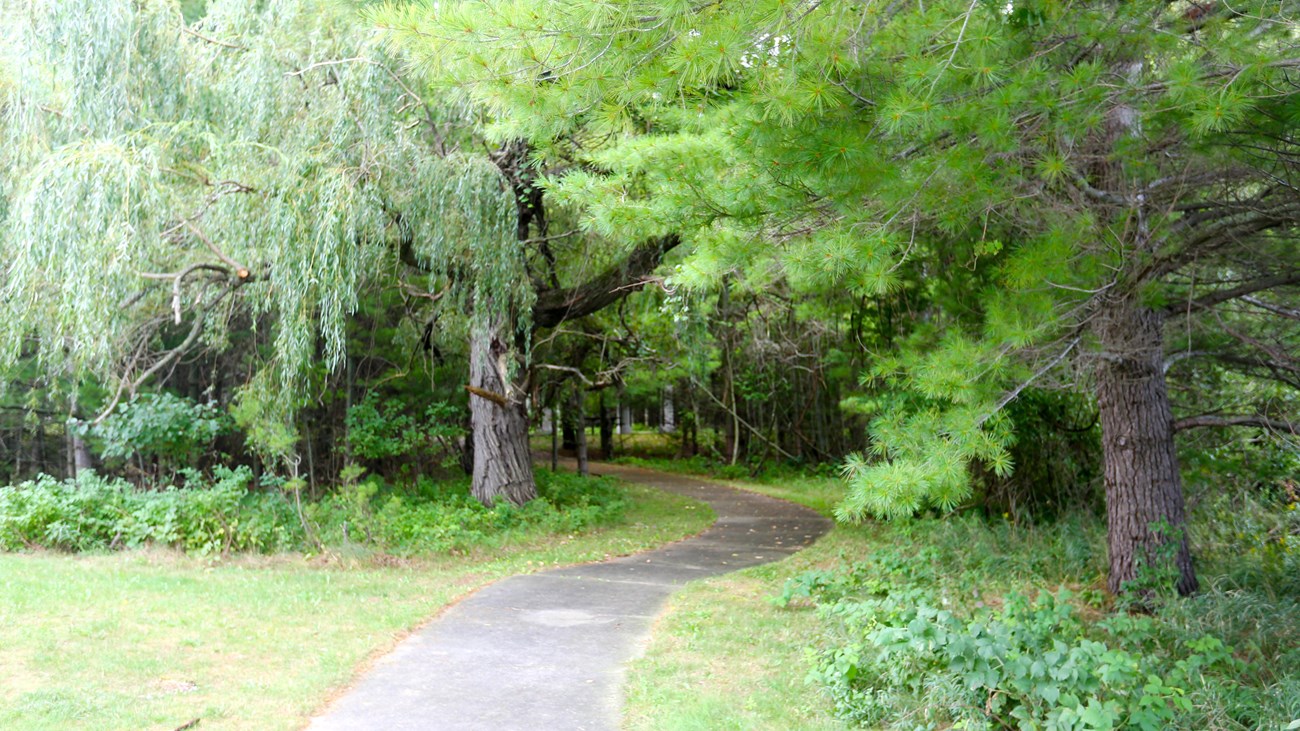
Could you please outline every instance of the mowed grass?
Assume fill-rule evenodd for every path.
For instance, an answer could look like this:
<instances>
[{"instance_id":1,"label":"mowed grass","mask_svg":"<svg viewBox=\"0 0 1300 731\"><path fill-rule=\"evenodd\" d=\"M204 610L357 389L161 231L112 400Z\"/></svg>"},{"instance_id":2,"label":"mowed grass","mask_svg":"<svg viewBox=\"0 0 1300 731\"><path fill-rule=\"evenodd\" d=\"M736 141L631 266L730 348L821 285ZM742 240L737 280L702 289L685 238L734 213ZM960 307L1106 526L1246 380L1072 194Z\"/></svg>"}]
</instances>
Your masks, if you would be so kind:
<instances>
[{"instance_id":1,"label":"mowed grass","mask_svg":"<svg viewBox=\"0 0 1300 731\"><path fill-rule=\"evenodd\" d=\"M623 726L632 731L818 731L847 728L831 714L831 706L820 690L803 682L812 665L807 649L820 644L824 626L808 607L778 608L770 599L781 594L787 578L809 569L836 566L845 555L861 555L870 549L870 536L861 528L837 526L814 545L783 561L691 583L671 597L659 619L646 653L630 667ZM843 496L843 481L827 478L806 477L765 484L719 481L803 504L825 512Z\"/></svg>"},{"instance_id":2,"label":"mowed grass","mask_svg":"<svg viewBox=\"0 0 1300 731\"><path fill-rule=\"evenodd\" d=\"M630 504L622 524L575 535L527 537L501 548L466 555L397 561L374 557L242 557L213 562L164 551L140 551L110 555L0 554L0 728L28 731L175 729L198 719L197 729L297 729L365 665L440 610L476 588L504 576L635 552L699 532L713 522L713 512L697 502L644 487L627 486Z\"/></svg>"}]
</instances>

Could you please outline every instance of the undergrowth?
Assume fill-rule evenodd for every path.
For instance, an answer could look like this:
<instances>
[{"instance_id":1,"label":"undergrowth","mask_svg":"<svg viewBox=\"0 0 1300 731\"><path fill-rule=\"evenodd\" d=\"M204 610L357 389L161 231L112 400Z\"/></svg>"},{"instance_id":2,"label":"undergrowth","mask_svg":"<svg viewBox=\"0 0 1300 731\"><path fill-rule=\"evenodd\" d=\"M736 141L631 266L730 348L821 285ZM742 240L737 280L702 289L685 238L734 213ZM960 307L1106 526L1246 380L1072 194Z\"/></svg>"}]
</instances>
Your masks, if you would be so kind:
<instances>
[{"instance_id":1,"label":"undergrowth","mask_svg":"<svg viewBox=\"0 0 1300 731\"><path fill-rule=\"evenodd\" d=\"M1300 551L1300 510L1275 498L1240 496L1203 503L1193 524L1203 528L1197 544L1205 590L1188 600L1165 596L1152 616L1133 612L1105 592L1104 529L1099 520L1078 514L1044 525L1020 525L968 515L866 526L872 548L867 556L846 557L839 568L810 571L786 581L779 605L814 605L827 628L825 643L816 650L810 681L827 691L841 717L862 727L896 729L1283 729L1300 716Z\"/></svg>"},{"instance_id":2,"label":"undergrowth","mask_svg":"<svg viewBox=\"0 0 1300 731\"><path fill-rule=\"evenodd\" d=\"M230 469L218 466L210 477L194 471L184 472L181 484L146 491L122 480L85 472L65 482L46 476L11 487L0 487L0 550L11 551L41 548L75 552L132 548L147 545L171 546L200 556L242 551L269 553L282 551L358 547L399 555L464 551L479 545L495 545L524 533L568 533L618 520L627 505L622 489L608 479L582 479L566 473L536 472L540 497L521 508L505 503L486 508L469 496L467 479L438 482L424 478L405 488L389 485L377 479L351 482L320 501L304 502L300 517L292 491L251 487L252 473L245 467Z\"/></svg>"}]
</instances>

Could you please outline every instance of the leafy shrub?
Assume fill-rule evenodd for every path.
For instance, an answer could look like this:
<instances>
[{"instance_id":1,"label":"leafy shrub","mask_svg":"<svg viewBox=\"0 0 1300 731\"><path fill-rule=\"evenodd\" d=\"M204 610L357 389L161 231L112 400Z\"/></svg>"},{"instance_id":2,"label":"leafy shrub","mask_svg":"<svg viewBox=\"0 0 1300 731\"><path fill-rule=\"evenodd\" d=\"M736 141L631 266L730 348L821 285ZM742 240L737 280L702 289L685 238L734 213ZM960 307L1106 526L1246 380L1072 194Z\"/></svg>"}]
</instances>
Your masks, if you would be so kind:
<instances>
[{"instance_id":1,"label":"leafy shrub","mask_svg":"<svg viewBox=\"0 0 1300 731\"><path fill-rule=\"evenodd\" d=\"M240 551L270 552L308 548L310 544L292 501L281 492L249 491L251 473L246 466L231 470L220 466L210 481L195 471L185 471L185 486L143 491L124 481L83 471L75 480L60 481L47 476L12 487L0 488L0 550L12 551L38 547L70 551L108 550L152 544L170 546L203 555ZM336 493L302 508L318 539L328 546L359 545L380 551L404 555L461 551L480 545L495 545L525 535L573 532L616 521L627 505L623 491L611 480L538 471L539 498L522 507L502 503L487 509L469 495L467 481L435 482L423 478L409 491L396 490L374 479L346 484Z\"/></svg>"},{"instance_id":2,"label":"leafy shrub","mask_svg":"<svg viewBox=\"0 0 1300 731\"><path fill-rule=\"evenodd\" d=\"M584 479L571 474L537 471L539 498L519 508L504 502L487 508L471 497L465 480L437 482L421 478L410 492L391 489L375 478L344 486L337 494L305 507L308 519L317 526L323 540L330 545L361 544L386 552L404 555L434 552L463 551L477 545L492 545L523 533L568 533L617 520L627 505L622 491L612 481L601 478Z\"/></svg>"},{"instance_id":3,"label":"leafy shrub","mask_svg":"<svg viewBox=\"0 0 1300 731\"><path fill-rule=\"evenodd\" d=\"M186 487L149 491L140 490L127 482L86 471L64 482L45 475L14 487L0 487L0 549L9 550L38 547L72 551L102 550L154 544L177 547L194 553L209 554L230 551L276 551L298 546L302 537L289 503L279 493L251 493L246 489L252 474L246 466L231 470L218 466L210 483L196 472L186 471Z\"/></svg>"},{"instance_id":4,"label":"leafy shrub","mask_svg":"<svg viewBox=\"0 0 1300 731\"><path fill-rule=\"evenodd\" d=\"M1189 638L1175 655L1150 652L1156 635L1154 619L1119 616L1100 623L1100 638L1079 616L1065 591L1056 596L1044 594L1032 602L1020 595L1010 595L1001 609L979 612L970 621L908 597L837 603L831 607L853 640L825 655L815 676L826 685L842 714L856 722L872 726L896 717L900 705L912 707L927 724L954 724L961 728L1082 729L1132 728L1147 731L1186 726L1194 704L1188 696L1198 688L1234 676L1243 666L1220 640L1207 636Z\"/></svg>"},{"instance_id":5,"label":"leafy shrub","mask_svg":"<svg viewBox=\"0 0 1300 731\"><path fill-rule=\"evenodd\" d=\"M404 456L436 445L448 449L448 440L463 434L460 410L446 402L436 402L419 413L400 399L393 398L381 402L372 392L349 409L346 416L347 438L354 455L363 459L380 459Z\"/></svg>"},{"instance_id":6,"label":"leafy shrub","mask_svg":"<svg viewBox=\"0 0 1300 731\"><path fill-rule=\"evenodd\" d=\"M878 547L867 557L837 569L815 569L788 580L778 605L814 604L827 627L827 643L817 650L812 680L828 692L842 717L870 728L1164 729L1169 728L1238 729L1282 728L1300 716L1300 596L1290 593L1295 581L1264 585L1259 575L1279 580L1272 567L1278 558L1261 550L1251 554L1214 532L1203 566L1204 591L1194 598L1163 603L1157 616L1105 614L1112 600L1101 590L1104 552L1099 521L1084 517L1033 526L967 516L866 526ZM1276 539L1299 510L1237 501L1237 526L1263 527ZM1081 580L1086 583L1075 591L1040 592L1030 600L1034 588ZM1232 574L1214 573L1218 566L1236 567Z\"/></svg>"},{"instance_id":7,"label":"leafy shrub","mask_svg":"<svg viewBox=\"0 0 1300 731\"><path fill-rule=\"evenodd\" d=\"M136 454L163 459L175 464L187 464L230 426L230 418L215 404L202 404L166 392L139 396L118 404L112 413L96 426L81 426L83 434L87 434L98 442L103 456L107 458L127 459Z\"/></svg>"}]
</instances>

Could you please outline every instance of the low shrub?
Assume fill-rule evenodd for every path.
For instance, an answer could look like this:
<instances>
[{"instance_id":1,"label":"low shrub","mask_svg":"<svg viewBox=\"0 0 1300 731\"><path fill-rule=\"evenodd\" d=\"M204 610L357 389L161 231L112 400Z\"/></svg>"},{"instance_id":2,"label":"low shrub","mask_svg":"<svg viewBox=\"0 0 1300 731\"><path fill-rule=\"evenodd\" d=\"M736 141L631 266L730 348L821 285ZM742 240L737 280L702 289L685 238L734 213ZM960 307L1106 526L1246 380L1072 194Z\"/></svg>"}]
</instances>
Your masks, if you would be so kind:
<instances>
[{"instance_id":1,"label":"low shrub","mask_svg":"<svg viewBox=\"0 0 1300 731\"><path fill-rule=\"evenodd\" d=\"M240 551L273 552L314 548L321 542L327 547L358 545L384 552L405 555L461 551L477 545L496 545L524 534L570 533L618 520L627 504L622 490L609 479L583 479L570 474L538 471L539 498L522 507L502 504L486 508L469 496L467 481L434 482L423 478L409 490L398 490L373 479L344 485L337 493L301 506L312 535L308 537L291 496L276 490L250 490L251 472L244 466L236 469L216 468L212 479L187 471L184 486L144 491L122 480L83 471L76 479L62 481L46 476L12 487L0 487L0 550L11 551L38 548L72 551L113 550L150 544L168 546L203 555Z\"/></svg>"},{"instance_id":2,"label":"low shrub","mask_svg":"<svg viewBox=\"0 0 1300 731\"><path fill-rule=\"evenodd\" d=\"M814 604L826 627L826 642L817 649L810 680L826 690L839 714L856 725L892 729L1168 729L1281 729L1300 716L1300 604L1290 580L1265 585L1261 577L1280 578L1277 554L1241 550L1242 543L1260 540L1219 534L1204 543L1203 593L1189 599L1167 599L1154 616L1126 614L1104 591L1104 544L1100 521L1082 516L1036 527L964 516L864 526L876 548L866 557L838 568L810 571L788 580L778 605ZM1292 520L1294 508L1253 503L1238 525L1266 525L1273 545ZM1043 590L1069 583L1074 589Z\"/></svg>"},{"instance_id":3,"label":"low shrub","mask_svg":"<svg viewBox=\"0 0 1300 731\"><path fill-rule=\"evenodd\" d=\"M363 544L388 553L403 555L433 552L462 551L477 545L498 543L522 533L568 533L615 521L626 507L623 491L610 480L537 470L539 497L520 508L503 502L488 508L471 497L465 480L435 482L422 477L410 491L397 490L374 478L343 486L338 493L305 507L309 521L318 528L322 540L329 545Z\"/></svg>"},{"instance_id":4,"label":"low shrub","mask_svg":"<svg viewBox=\"0 0 1300 731\"><path fill-rule=\"evenodd\" d=\"M104 550L154 544L180 548L193 553L206 554L234 551L281 551L298 545L302 536L289 502L279 493L249 492L247 488L252 476L247 467L232 469L218 467L210 480L194 472L187 472L185 486L152 491L141 490L122 480L84 471L74 479L60 481L46 475L14 487L0 487L0 549L9 551L39 547L71 551Z\"/></svg>"},{"instance_id":5,"label":"low shrub","mask_svg":"<svg viewBox=\"0 0 1300 731\"><path fill-rule=\"evenodd\" d=\"M908 727L1008 728L1065 730L1130 728L1151 731L1173 727L1190 728L1195 716L1194 696L1202 687L1223 685L1245 669L1223 642L1213 636L1191 636L1170 647L1163 646L1159 623L1151 618L1119 615L1092 625L1082 620L1067 591L1054 595L1043 593L1035 602L1013 593L999 609L976 612L969 620L921 601L914 595L838 603L828 609L839 619L850 641L826 653L814 675L828 690L843 717L871 728L905 715L912 720Z\"/></svg>"}]
</instances>

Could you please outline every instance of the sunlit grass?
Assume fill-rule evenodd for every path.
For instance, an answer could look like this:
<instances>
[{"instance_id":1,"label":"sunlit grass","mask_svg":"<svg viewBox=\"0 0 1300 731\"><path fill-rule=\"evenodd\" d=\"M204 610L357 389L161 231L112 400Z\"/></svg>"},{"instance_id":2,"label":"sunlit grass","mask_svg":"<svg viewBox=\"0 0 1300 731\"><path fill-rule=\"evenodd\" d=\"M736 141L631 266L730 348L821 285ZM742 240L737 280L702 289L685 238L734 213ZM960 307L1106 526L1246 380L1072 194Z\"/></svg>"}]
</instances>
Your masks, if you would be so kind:
<instances>
[{"instance_id":1,"label":"sunlit grass","mask_svg":"<svg viewBox=\"0 0 1300 731\"><path fill-rule=\"evenodd\" d=\"M657 625L645 655L630 666L623 725L632 731L819 730L844 728L844 724L833 717L829 703L818 689L803 682L811 665L808 649L819 645L824 627L810 608L779 608L770 600L780 594L787 578L813 568L828 568L871 549L870 530L838 526L812 546L783 561L689 584L671 598ZM726 484L801 503L827 514L846 490L842 480L820 477L794 477L778 481L748 482L719 480ZM673 468L665 460L645 460L646 467Z\"/></svg>"},{"instance_id":2,"label":"sunlit grass","mask_svg":"<svg viewBox=\"0 0 1300 731\"><path fill-rule=\"evenodd\" d=\"M684 498L644 487L628 486L631 505L622 524L577 535L531 536L501 548L454 556L395 561L376 556L316 558L297 556L238 558L213 562L169 552L143 551L106 555L0 554L0 728L27 731L173 729L199 718L201 729L295 729L356 674L366 660L383 653L414 628L466 593L496 578L562 564L586 562L640 550L698 532L712 523L713 513Z\"/></svg>"},{"instance_id":3,"label":"sunlit grass","mask_svg":"<svg viewBox=\"0 0 1300 731\"><path fill-rule=\"evenodd\" d=\"M818 689L803 682L811 665L807 649L818 645L823 628L813 609L804 607L781 609L769 600L780 593L787 577L809 569L834 565L842 553L859 551L866 543L858 530L838 527L813 546L784 561L692 583L673 596L659 620L646 654L631 666L623 723L631 731L820 731L846 727L832 715L830 704Z\"/></svg>"}]
</instances>

